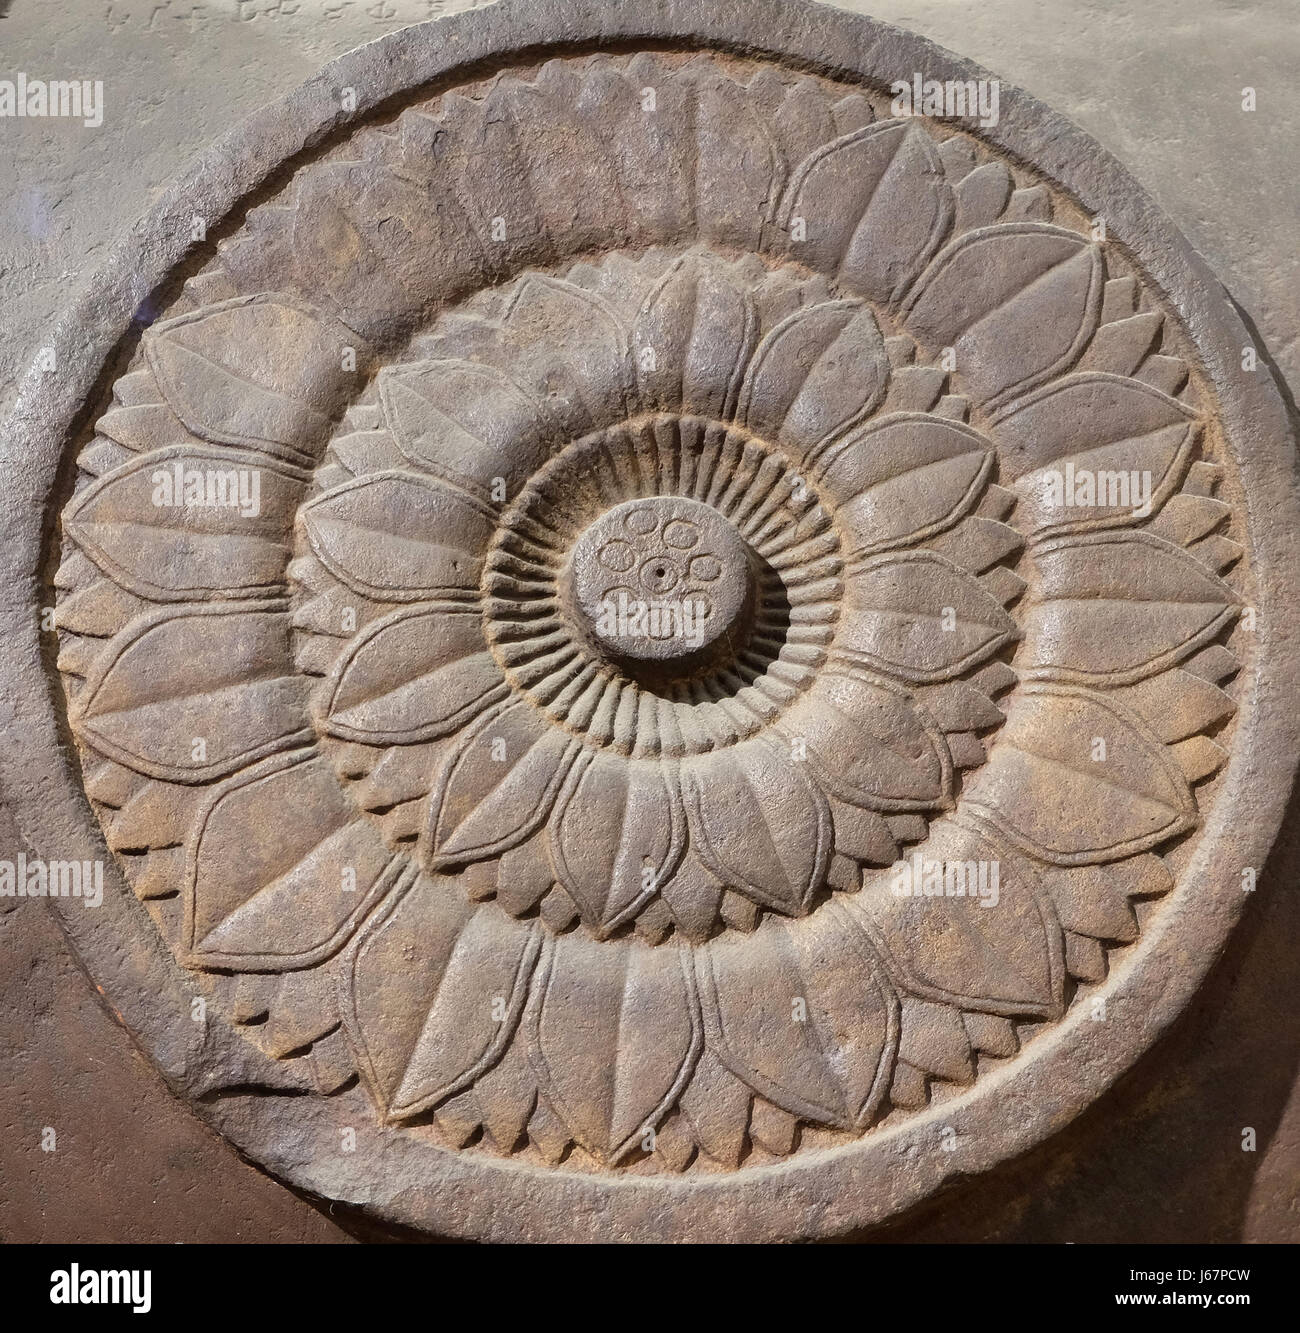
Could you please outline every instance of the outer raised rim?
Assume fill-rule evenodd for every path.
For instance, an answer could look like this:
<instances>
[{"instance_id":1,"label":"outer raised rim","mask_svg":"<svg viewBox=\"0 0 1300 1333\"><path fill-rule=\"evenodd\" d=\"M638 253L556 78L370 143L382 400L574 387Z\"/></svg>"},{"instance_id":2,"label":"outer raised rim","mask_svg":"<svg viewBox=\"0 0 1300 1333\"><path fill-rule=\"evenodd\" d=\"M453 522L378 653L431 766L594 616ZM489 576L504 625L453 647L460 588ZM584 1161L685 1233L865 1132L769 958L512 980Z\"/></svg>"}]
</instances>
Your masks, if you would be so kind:
<instances>
[{"instance_id":1,"label":"outer raised rim","mask_svg":"<svg viewBox=\"0 0 1300 1333\"><path fill-rule=\"evenodd\" d=\"M300 1189L370 1209L391 1221L442 1234L498 1240L758 1240L826 1236L880 1222L959 1177L978 1173L1037 1144L1072 1120L1130 1067L1182 1011L1219 955L1242 909L1241 869L1263 865L1282 820L1300 750L1300 656L1286 598L1300 590L1300 524L1289 419L1268 373L1240 371L1241 350L1254 342L1210 271L1119 163L1081 131L1025 94L1002 84L1000 124L983 132L988 142L1032 166L1106 221L1111 242L1129 250L1193 336L1245 493L1245 518L1258 591L1256 651L1244 671L1235 742L1217 799L1191 861L1136 952L1115 967L1108 982L1104 1046L1082 1005L1010 1063L960 1096L849 1146L800 1154L788 1162L709 1178L605 1177L444 1151L358 1118L355 1153L340 1153L337 1103L298 1097L286 1128L283 1099L248 1086L284 1087L284 1072L224 1026L194 1023L188 1002L195 992L115 867L68 755L34 609L65 450L89 398L144 303L186 256L191 216L223 218L285 162L383 104L429 83L539 54L654 41L766 56L882 90L898 77L985 78L987 72L915 36L861 16L791 0L502 0L498 5L398 31L348 54L218 142L143 217L49 336L60 371L29 374L0 439L0 544L7 557L0 606L8 632L0 649L0 786L34 855L105 860L107 894L98 911L65 899L50 902L101 993L181 1097L246 1154ZM339 110L344 86L356 90L356 111Z\"/></svg>"}]
</instances>

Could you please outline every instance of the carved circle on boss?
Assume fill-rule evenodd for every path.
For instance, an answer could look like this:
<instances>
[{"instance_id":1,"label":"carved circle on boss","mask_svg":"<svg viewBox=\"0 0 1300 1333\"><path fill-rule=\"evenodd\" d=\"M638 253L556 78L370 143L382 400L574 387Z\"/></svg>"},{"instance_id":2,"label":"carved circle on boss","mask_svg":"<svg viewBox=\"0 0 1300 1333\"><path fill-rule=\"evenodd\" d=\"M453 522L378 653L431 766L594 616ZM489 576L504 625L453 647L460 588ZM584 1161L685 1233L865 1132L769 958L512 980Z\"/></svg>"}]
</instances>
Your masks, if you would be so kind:
<instances>
[{"instance_id":1,"label":"carved circle on boss","mask_svg":"<svg viewBox=\"0 0 1300 1333\"><path fill-rule=\"evenodd\" d=\"M751 555L741 536L717 510L692 499L659 496L626 502L606 512L580 535L569 557L568 581L586 633L619 662L660 664L677 676L686 675L713 651L732 657L743 647L753 606L755 581Z\"/></svg>"},{"instance_id":2,"label":"carved circle on boss","mask_svg":"<svg viewBox=\"0 0 1300 1333\"><path fill-rule=\"evenodd\" d=\"M438 26L488 45L435 87L431 38L417 27L378 45L413 53L379 120L341 122L205 256L132 349L94 421L54 537L61 704L77 744L77 779L125 885L114 927L154 952L159 986L194 988L216 1016L209 1079L238 1068L240 1092L201 1104L234 1140L293 1182L414 1225L475 1236L640 1233L649 1198L679 1236L820 1234L877 1219L1013 1152L996 1089L1020 1088L1040 1137L1116 1078L1187 999L1238 908L1207 921L1184 909L1184 887L1241 797L1227 763L1264 706L1238 682L1272 649L1238 622L1291 569L1243 500L1275 464L1241 425L1275 409L1216 376L1210 325L1159 258L1183 243L1099 242L1080 197L993 128L892 114L883 67L845 76L829 53L879 25L820 11L787 50L736 57L682 36L687 18L635 0L601 22L633 29L604 50L509 56L548 45L546 19L509 4ZM310 1140L357 1125L374 1156L339 1167L287 1147L275 1100L293 1092ZM1146 989L1088 1032L1084 1015L1113 999L1117 962ZM937 1156L920 1147L939 1114L968 1146ZM449 1202L449 1164L483 1190ZM591 1208L550 1207L575 1189ZM1035 107L1057 137L1083 138Z\"/></svg>"}]
</instances>

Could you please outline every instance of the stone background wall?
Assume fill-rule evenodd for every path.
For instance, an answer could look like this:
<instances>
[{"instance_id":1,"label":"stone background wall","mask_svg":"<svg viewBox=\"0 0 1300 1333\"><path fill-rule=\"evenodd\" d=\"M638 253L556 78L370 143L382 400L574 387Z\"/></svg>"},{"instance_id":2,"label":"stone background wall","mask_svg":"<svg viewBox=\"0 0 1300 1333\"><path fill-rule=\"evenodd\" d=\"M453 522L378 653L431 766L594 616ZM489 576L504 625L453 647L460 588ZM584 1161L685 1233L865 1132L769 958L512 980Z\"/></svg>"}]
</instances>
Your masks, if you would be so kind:
<instances>
[{"instance_id":1,"label":"stone background wall","mask_svg":"<svg viewBox=\"0 0 1300 1333\"><path fill-rule=\"evenodd\" d=\"M1123 161L1206 258L1259 332L1260 343L1294 393L1300 385L1300 104L1293 91L1300 39L1294 0L844 0L842 7L868 12L974 59L1072 118ZM1176 1029L1087 1116L1022 1160L940 1198L871 1239L1074 1241L1300 1240L1300 1006L1295 1003L1300 933L1300 819L1292 821L1226 957ZM471 5L462 0L10 0L0 21L0 77L103 78L107 90L105 124L93 130L71 121L0 120L0 418L57 313L181 166L250 111L291 88L334 56L403 25ZM42 907L26 903L0 916L0 1240L343 1241L372 1233L362 1220L299 1198L240 1159L173 1097L98 997ZM0 857L11 858L22 845L0 806ZM58 1129L57 1152L41 1152L42 1127ZM1257 89L1258 110L1241 111L1243 87ZM1242 1152L1244 1128L1256 1130L1257 1151Z\"/></svg>"}]
</instances>

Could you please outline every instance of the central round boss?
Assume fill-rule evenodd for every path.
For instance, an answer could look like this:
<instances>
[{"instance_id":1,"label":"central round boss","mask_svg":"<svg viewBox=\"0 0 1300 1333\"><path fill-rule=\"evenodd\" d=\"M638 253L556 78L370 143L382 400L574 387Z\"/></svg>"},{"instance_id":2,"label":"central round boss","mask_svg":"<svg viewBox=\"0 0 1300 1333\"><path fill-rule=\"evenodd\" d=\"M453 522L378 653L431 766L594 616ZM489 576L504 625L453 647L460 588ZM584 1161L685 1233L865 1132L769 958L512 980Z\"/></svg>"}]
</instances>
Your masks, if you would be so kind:
<instances>
[{"instance_id":1,"label":"central round boss","mask_svg":"<svg viewBox=\"0 0 1300 1333\"><path fill-rule=\"evenodd\" d=\"M746 635L753 611L755 582L752 553L730 522L712 506L685 497L659 496L628 501L609 510L583 531L572 549L568 573L575 608L587 638L601 655L629 669L650 665L684 675L737 652Z\"/></svg>"}]
</instances>

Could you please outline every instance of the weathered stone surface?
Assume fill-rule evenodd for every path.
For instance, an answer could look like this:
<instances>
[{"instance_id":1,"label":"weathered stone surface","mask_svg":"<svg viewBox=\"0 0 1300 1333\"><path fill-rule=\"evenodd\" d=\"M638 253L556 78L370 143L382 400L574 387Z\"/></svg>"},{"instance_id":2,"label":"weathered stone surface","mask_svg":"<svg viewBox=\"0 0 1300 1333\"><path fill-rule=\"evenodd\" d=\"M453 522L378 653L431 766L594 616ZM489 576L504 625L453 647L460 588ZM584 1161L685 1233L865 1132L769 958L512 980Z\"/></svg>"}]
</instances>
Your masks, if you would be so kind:
<instances>
[{"instance_id":1,"label":"weathered stone surface","mask_svg":"<svg viewBox=\"0 0 1300 1333\"><path fill-rule=\"evenodd\" d=\"M1294 576L1272 526L1291 520L1280 403L1231 367L1236 328L1189 252L1135 206L1117 168L1102 184L1061 164L1081 138L1020 98L982 141L967 127L889 119L879 85L939 58L894 34L861 65L869 94L782 69L864 36L866 26L823 16L791 48L737 59L708 54L732 17L629 5L616 20L634 35L699 36L704 54L556 59L413 107L341 157L303 166L277 217L284 245L232 238L148 331L99 421L61 525L60 660L87 793L143 909L115 899L111 921L177 994L127 1014L183 1091L265 1084L215 1104L221 1129L287 1178L412 1224L473 1234L544 1235L549 1195L627 1208L592 1234L637 1235L643 1206L666 1234L820 1235L879 1218L1039 1138L1098 1094L1179 1011L1237 914L1243 870L1260 865L1290 780L1294 745L1270 699L1292 670L1274 603ZM603 646L571 568L611 509L707 504L745 634L730 656L673 654L646 677ZM301 488L299 504L191 509L141 485L210 474L224 467ZM997 903L896 894L894 861L996 868ZM1151 477L1151 516L1131 502L1052 491L1098 469ZM464 27L484 51L548 19L501 11ZM558 1168L535 1196L538 1220L501 1220L526 1164ZM184 1033L178 989L197 985L214 1009L201 1054ZM694 107L645 148L646 88ZM720 124L741 124L755 151L738 161L713 141ZM436 72L413 32L395 40L420 82ZM106 928L68 925L97 975ZM314 1093L291 1133L273 1088ZM503 124L513 136L486 165L468 145ZM1267 522L1242 501L1264 484L1280 501ZM1049 160L1059 190L1001 156ZM1223 835L1241 801L1259 815L1249 834ZM363 1147L345 1159L323 1144L346 1127ZM1270 773L1244 772L1267 726ZM357 188L316 187L345 161ZM962 188L987 166L1010 188ZM528 188L503 201L506 159ZM481 1200L442 1197L482 1175ZM395 1129L364 1128L366 1097ZM766 1164L793 1156L778 1194Z\"/></svg>"}]
</instances>

